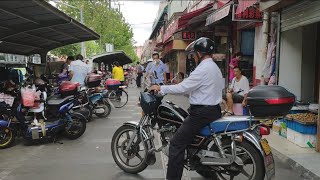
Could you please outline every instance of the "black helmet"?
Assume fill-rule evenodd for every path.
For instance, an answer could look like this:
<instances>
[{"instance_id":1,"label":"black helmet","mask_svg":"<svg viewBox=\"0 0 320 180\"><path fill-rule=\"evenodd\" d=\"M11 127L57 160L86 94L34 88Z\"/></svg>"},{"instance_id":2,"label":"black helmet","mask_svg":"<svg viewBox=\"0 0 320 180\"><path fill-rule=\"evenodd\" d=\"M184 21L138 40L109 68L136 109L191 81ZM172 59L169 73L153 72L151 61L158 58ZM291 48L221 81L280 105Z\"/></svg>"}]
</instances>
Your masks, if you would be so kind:
<instances>
[{"instance_id":1,"label":"black helmet","mask_svg":"<svg viewBox=\"0 0 320 180\"><path fill-rule=\"evenodd\" d=\"M206 55L209 55L214 53L215 45L214 41L208 38L202 37L189 44L187 48L186 49L187 52L199 52Z\"/></svg>"}]
</instances>

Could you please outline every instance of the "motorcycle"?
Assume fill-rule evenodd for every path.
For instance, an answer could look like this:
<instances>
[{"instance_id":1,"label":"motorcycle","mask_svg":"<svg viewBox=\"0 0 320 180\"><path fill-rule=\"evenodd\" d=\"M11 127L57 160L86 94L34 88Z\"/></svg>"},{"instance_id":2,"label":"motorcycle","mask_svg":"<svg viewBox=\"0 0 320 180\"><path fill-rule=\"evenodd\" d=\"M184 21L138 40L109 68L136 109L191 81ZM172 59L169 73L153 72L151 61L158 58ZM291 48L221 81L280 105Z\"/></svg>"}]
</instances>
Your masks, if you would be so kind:
<instances>
[{"instance_id":1,"label":"motorcycle","mask_svg":"<svg viewBox=\"0 0 320 180\"><path fill-rule=\"evenodd\" d=\"M221 179L233 179L235 178L255 180L270 179L275 175L275 167L272 152L267 140L262 137L270 134L270 129L260 123L261 117L276 116L284 115L289 112L295 100L294 96L283 88L277 86L277 88L267 87L263 90L254 87L248 94L248 105L252 116L233 116L223 117L205 126L193 140L193 143L186 148L185 155L184 167L190 171L195 171L202 176L216 180ZM111 148L113 159L120 169L128 173L136 174L146 169L148 165L153 165L156 161L155 153L161 152L168 157L169 151L170 141L185 119L190 114L170 101L162 102L163 96L152 93L145 92L141 92L140 103L144 114L139 122L130 121L125 123L117 129L113 136L112 141ZM161 147L157 149L154 142L155 138L154 131L159 133ZM288 97L273 97L275 94L281 96L288 95Z\"/></svg>"},{"instance_id":2,"label":"motorcycle","mask_svg":"<svg viewBox=\"0 0 320 180\"><path fill-rule=\"evenodd\" d=\"M6 148L10 146L15 140L16 136L21 136L26 139L28 143L32 143L36 141L46 141L51 140L55 141L55 138L58 133L63 132L64 136L69 139L76 139L83 135L86 129L86 120L84 116L80 113L72 112L75 100L71 95L69 97L57 99L49 99L47 102L47 106L54 115L49 118L44 118L47 120L44 122L36 123L36 124L31 121L26 119L25 114L29 108L23 107L21 103L16 107L11 107L4 103L0 104L0 111L1 115L0 122L0 148ZM57 110L54 112L52 111Z\"/></svg>"},{"instance_id":3,"label":"motorcycle","mask_svg":"<svg viewBox=\"0 0 320 180\"><path fill-rule=\"evenodd\" d=\"M80 101L82 102L82 105L88 105L88 107L92 113L93 114L94 114L98 117L107 117L111 112L111 106L104 98L104 97L103 93L96 92L95 89L96 88L83 88L82 93L83 91L82 97Z\"/></svg>"}]
</instances>

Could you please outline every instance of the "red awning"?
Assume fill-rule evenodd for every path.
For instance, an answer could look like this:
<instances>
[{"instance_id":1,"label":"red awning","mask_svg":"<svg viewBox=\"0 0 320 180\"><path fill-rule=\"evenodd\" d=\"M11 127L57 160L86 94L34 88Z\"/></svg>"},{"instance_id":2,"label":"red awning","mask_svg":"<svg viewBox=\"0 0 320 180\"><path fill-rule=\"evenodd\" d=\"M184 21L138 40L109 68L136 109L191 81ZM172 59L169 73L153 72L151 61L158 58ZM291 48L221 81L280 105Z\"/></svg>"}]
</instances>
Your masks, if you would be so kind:
<instances>
[{"instance_id":1,"label":"red awning","mask_svg":"<svg viewBox=\"0 0 320 180\"><path fill-rule=\"evenodd\" d=\"M185 14L180 17L178 21L178 29L180 29L186 27L188 23L188 21L194 17L199 15L205 11L209 9L213 6L213 3L209 3L211 4L208 4L204 7L191 12Z\"/></svg>"},{"instance_id":2,"label":"red awning","mask_svg":"<svg viewBox=\"0 0 320 180\"><path fill-rule=\"evenodd\" d=\"M256 0L239 0L239 2L236 12L236 14L238 14L244 11L249 7L253 6L255 4L259 2Z\"/></svg>"},{"instance_id":3,"label":"red awning","mask_svg":"<svg viewBox=\"0 0 320 180\"><path fill-rule=\"evenodd\" d=\"M229 3L230 0L218 0L217 5L217 6L218 9L222 8L225 4Z\"/></svg>"}]
</instances>

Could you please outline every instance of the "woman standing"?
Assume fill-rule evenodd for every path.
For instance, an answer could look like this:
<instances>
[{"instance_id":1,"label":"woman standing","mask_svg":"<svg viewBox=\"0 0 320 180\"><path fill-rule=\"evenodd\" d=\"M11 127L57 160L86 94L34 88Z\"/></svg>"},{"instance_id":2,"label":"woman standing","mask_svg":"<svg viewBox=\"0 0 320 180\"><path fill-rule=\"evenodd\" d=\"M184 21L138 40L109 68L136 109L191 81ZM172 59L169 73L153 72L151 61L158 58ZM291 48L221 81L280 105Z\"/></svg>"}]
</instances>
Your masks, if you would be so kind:
<instances>
[{"instance_id":1,"label":"woman standing","mask_svg":"<svg viewBox=\"0 0 320 180\"><path fill-rule=\"evenodd\" d=\"M236 67L240 66L238 65L240 60L242 59L243 54L241 52L237 52L233 57L231 60L230 64L229 65L229 82L231 82L232 81L234 77L234 73L233 69Z\"/></svg>"}]
</instances>

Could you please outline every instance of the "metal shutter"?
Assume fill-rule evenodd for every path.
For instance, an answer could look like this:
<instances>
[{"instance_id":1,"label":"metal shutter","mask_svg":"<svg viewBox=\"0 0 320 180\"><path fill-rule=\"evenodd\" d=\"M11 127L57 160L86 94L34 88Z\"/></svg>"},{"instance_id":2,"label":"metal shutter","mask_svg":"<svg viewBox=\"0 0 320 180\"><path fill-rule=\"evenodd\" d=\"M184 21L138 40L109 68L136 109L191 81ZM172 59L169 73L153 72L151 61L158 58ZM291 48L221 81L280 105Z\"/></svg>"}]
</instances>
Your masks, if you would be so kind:
<instances>
[{"instance_id":1,"label":"metal shutter","mask_svg":"<svg viewBox=\"0 0 320 180\"><path fill-rule=\"evenodd\" d=\"M311 0L306 0L297 4L296 4L284 9L281 13L281 32L285 31L310 24L320 21L320 1L316 0L315 1Z\"/></svg>"}]
</instances>

